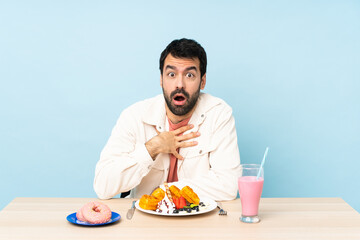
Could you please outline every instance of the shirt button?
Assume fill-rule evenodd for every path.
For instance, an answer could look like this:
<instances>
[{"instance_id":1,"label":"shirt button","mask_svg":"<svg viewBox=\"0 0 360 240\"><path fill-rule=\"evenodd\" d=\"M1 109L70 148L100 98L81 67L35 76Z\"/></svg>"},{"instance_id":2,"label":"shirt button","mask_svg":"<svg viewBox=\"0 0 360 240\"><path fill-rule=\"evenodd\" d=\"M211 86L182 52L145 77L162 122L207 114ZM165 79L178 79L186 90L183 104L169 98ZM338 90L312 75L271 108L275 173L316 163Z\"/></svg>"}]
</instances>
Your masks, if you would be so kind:
<instances>
[{"instance_id":1,"label":"shirt button","mask_svg":"<svg viewBox=\"0 0 360 240\"><path fill-rule=\"evenodd\" d=\"M202 114L201 116L203 119L204 115L204 114Z\"/></svg>"},{"instance_id":2,"label":"shirt button","mask_svg":"<svg viewBox=\"0 0 360 240\"><path fill-rule=\"evenodd\" d=\"M161 129L162 129L160 125L158 128Z\"/></svg>"},{"instance_id":3,"label":"shirt button","mask_svg":"<svg viewBox=\"0 0 360 240\"><path fill-rule=\"evenodd\" d=\"M202 150L200 150L199 153L200 155L202 152Z\"/></svg>"}]
</instances>

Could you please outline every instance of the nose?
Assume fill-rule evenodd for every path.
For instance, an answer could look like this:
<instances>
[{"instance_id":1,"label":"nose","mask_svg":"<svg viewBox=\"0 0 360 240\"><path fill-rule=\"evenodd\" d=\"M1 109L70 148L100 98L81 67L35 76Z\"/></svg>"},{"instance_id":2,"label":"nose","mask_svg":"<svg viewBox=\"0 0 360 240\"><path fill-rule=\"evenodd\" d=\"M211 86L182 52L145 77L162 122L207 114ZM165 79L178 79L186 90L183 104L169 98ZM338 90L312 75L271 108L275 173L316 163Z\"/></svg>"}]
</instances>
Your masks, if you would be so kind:
<instances>
[{"instance_id":1,"label":"nose","mask_svg":"<svg viewBox=\"0 0 360 240\"><path fill-rule=\"evenodd\" d=\"M176 78L176 84L175 82L176 86L175 85L176 89L180 89L185 88L185 84L184 77L180 75Z\"/></svg>"}]
</instances>

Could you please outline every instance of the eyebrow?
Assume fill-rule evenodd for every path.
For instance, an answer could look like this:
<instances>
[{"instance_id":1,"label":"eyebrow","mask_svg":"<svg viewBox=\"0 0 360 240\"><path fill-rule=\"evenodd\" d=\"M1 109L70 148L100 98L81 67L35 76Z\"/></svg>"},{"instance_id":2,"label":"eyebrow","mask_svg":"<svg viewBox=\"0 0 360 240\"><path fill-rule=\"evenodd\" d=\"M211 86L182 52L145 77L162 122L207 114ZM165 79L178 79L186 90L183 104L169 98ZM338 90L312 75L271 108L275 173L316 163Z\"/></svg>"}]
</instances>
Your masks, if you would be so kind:
<instances>
[{"instance_id":1,"label":"eyebrow","mask_svg":"<svg viewBox=\"0 0 360 240\"><path fill-rule=\"evenodd\" d=\"M195 70L197 72L198 69L196 68L198 67L192 66L189 67L184 70L186 71ZM165 69L171 69L176 70L176 67L171 65L166 65Z\"/></svg>"},{"instance_id":2,"label":"eyebrow","mask_svg":"<svg viewBox=\"0 0 360 240\"><path fill-rule=\"evenodd\" d=\"M189 67L185 69L186 71L195 70L197 73L197 68L194 66L190 66L192 67Z\"/></svg>"},{"instance_id":3,"label":"eyebrow","mask_svg":"<svg viewBox=\"0 0 360 240\"><path fill-rule=\"evenodd\" d=\"M175 70L177 68L171 65L166 65L165 69L171 69Z\"/></svg>"}]
</instances>

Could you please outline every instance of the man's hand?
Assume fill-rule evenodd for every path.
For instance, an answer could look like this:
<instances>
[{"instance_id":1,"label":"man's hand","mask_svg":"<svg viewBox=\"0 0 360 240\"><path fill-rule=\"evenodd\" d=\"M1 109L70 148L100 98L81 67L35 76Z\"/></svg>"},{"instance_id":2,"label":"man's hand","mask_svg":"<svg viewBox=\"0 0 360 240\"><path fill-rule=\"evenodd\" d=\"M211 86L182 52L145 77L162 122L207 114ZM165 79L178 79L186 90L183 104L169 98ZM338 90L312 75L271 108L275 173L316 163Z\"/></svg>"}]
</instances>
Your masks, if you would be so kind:
<instances>
[{"instance_id":1,"label":"man's hand","mask_svg":"<svg viewBox=\"0 0 360 240\"><path fill-rule=\"evenodd\" d=\"M183 160L183 158L177 151L178 148L182 148L191 147L199 144L195 141L191 141L185 142L186 141L200 136L200 132L194 132L183 135L180 135L187 131L195 127L191 124L186 126L179 128L173 131L165 132L161 132L161 133L157 131L158 135L149 140L145 145L150 155L154 160L159 153L170 153L174 155L177 159Z\"/></svg>"}]
</instances>

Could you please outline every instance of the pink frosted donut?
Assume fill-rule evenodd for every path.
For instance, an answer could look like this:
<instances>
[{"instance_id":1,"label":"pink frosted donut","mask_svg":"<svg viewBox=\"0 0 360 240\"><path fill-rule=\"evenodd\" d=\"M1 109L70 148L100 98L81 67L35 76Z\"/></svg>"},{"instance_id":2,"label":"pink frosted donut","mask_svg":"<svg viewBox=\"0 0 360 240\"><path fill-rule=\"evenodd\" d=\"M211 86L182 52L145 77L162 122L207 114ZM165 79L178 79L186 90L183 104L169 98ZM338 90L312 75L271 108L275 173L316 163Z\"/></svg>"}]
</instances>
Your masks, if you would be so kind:
<instances>
[{"instance_id":1,"label":"pink frosted donut","mask_svg":"<svg viewBox=\"0 0 360 240\"><path fill-rule=\"evenodd\" d=\"M91 202L84 205L79 212L81 212L82 213L78 215L86 220L84 221L86 221L92 224L99 224L108 222L111 218L112 213L111 212L110 208L106 205L100 202Z\"/></svg>"},{"instance_id":2,"label":"pink frosted donut","mask_svg":"<svg viewBox=\"0 0 360 240\"><path fill-rule=\"evenodd\" d=\"M86 220L83 216L82 211L82 207L76 214L77 219L80 221L86 222Z\"/></svg>"}]
</instances>

